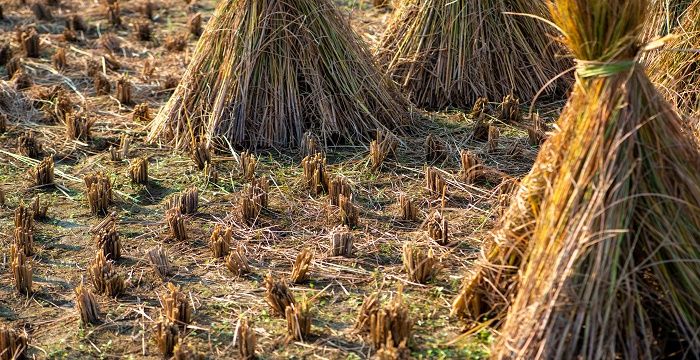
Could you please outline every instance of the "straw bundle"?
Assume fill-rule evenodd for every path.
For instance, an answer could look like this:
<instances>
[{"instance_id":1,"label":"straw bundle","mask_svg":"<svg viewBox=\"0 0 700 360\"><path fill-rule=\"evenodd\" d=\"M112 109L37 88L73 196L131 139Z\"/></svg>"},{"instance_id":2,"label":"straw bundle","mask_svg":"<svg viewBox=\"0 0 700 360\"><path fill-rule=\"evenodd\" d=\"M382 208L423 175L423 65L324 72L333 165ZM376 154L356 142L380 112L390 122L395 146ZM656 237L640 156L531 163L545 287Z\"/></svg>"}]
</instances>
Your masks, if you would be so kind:
<instances>
[{"instance_id":1,"label":"straw bundle","mask_svg":"<svg viewBox=\"0 0 700 360\"><path fill-rule=\"evenodd\" d=\"M531 100L539 90L553 78L570 67L570 62L556 58L564 52L548 35L552 32L542 20L505 13L526 13L546 18L546 5L542 0L490 1L460 0L410 0L400 7L383 37L377 56L388 72L417 105L438 110L450 106L468 109L480 96L499 100L512 93L522 99ZM560 95L569 88L570 79L563 76L545 89L548 95Z\"/></svg>"},{"instance_id":2,"label":"straw bundle","mask_svg":"<svg viewBox=\"0 0 700 360\"><path fill-rule=\"evenodd\" d=\"M363 43L329 0L247 1L226 0L220 2L198 43L189 66L179 86L154 121L149 137L152 141L161 136L171 139L178 148L188 147L193 139L222 137L232 144L247 147L266 146L299 147L304 131L312 129L324 139L335 140L339 138L349 141L367 140L373 130L384 128L405 132L411 123L410 106L390 81L375 67L371 56Z\"/></svg>"},{"instance_id":3,"label":"straw bundle","mask_svg":"<svg viewBox=\"0 0 700 360\"><path fill-rule=\"evenodd\" d=\"M655 358L674 353L691 358L699 357L700 300L696 295L700 290L700 271L696 261L700 256L700 156L692 138L682 132L682 122L656 91L637 62L639 46L636 41L645 20L647 1L554 0L550 12L578 60L577 85L559 120L559 130L546 141L531 172L522 182L495 236L495 245L487 252L485 261L476 274L466 281L453 310L477 317L484 314L498 317L507 312L493 358L524 359L538 358L557 359Z\"/></svg>"},{"instance_id":4,"label":"straw bundle","mask_svg":"<svg viewBox=\"0 0 700 360\"><path fill-rule=\"evenodd\" d=\"M700 1L694 1L681 18L681 22L674 32L674 36L665 44L664 48L651 58L648 70L653 82L658 86L669 101L673 103L683 115L687 115L694 119L692 125L695 131L699 130L697 121L700 117L700 66L700 13Z\"/></svg>"}]
</instances>

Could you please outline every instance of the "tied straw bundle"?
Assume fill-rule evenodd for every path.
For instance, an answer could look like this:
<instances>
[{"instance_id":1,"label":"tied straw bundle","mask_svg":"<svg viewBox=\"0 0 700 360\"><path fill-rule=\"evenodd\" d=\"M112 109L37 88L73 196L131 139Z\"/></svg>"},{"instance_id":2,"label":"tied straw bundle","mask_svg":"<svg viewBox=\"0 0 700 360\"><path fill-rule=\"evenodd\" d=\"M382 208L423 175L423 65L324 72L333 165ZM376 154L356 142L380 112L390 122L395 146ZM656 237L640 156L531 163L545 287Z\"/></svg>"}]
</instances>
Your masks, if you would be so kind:
<instances>
[{"instance_id":1,"label":"tied straw bundle","mask_svg":"<svg viewBox=\"0 0 700 360\"><path fill-rule=\"evenodd\" d=\"M566 52L552 37L550 28L542 21L533 17L547 18L546 6L542 0L497 0L493 1L475 0L411 0L405 2L394 17L383 37L377 55L378 61L386 67L387 71L417 105L433 109L440 109L450 106L468 109L481 96L498 102L510 93L523 100L531 100L543 87L546 95L557 97L564 94L570 87L572 80L570 76L563 76L549 83L554 78L571 67L570 61L560 58Z\"/></svg>"},{"instance_id":2,"label":"tied straw bundle","mask_svg":"<svg viewBox=\"0 0 700 360\"><path fill-rule=\"evenodd\" d=\"M376 129L391 129L394 133L404 133L412 124L411 106L389 79L380 73L366 47L329 0L226 0L221 2L198 43L191 62L179 86L154 120L149 136L152 141L161 136L171 139L176 147L183 148L201 137L211 140L219 137L234 145L248 147L269 146L298 147L305 132L311 129L327 140L367 141Z\"/></svg>"},{"instance_id":3,"label":"tied straw bundle","mask_svg":"<svg viewBox=\"0 0 700 360\"><path fill-rule=\"evenodd\" d=\"M554 0L549 4L552 17L579 63L574 90L559 120L559 130L545 142L530 174L523 181L494 236L494 242L474 275L466 280L453 308L455 313L475 317L486 315L502 321L500 338L491 355L498 359L639 359L656 358L672 354L693 358L700 356L700 297L700 179L700 155L694 140L682 131L682 122L653 86L637 61L641 47L637 39L644 22L648 4L640 0Z\"/></svg>"}]
</instances>

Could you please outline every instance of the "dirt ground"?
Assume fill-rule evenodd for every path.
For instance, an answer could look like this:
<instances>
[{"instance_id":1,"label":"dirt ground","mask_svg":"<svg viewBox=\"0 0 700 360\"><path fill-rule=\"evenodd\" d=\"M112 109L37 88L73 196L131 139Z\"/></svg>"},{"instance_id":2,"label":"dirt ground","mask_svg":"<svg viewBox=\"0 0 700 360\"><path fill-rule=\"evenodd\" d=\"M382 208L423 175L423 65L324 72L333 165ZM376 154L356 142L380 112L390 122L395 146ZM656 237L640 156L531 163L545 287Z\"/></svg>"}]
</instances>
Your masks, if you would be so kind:
<instances>
[{"instance_id":1,"label":"dirt ground","mask_svg":"<svg viewBox=\"0 0 700 360\"><path fill-rule=\"evenodd\" d=\"M420 134L400 140L396 158L387 160L379 171L370 170L367 144L326 148L331 173L345 176L351 184L361 223L353 230L355 249L352 257L329 256L329 234L339 223L337 208L328 204L327 196L312 196L302 177L300 153L273 150L258 152L256 175L270 177L270 204L252 226L240 220L239 195L247 181L241 175L238 153L216 154L213 160L219 172L218 183L209 183L187 154L177 153L163 144L144 142L149 123L132 120L133 105L122 105L115 96L116 81L125 73L134 85L133 104L147 103L153 114L164 104L185 67L197 38L188 33L187 19L194 11L203 14L204 23L213 13L214 1L157 0L152 21L141 12L142 0L121 1L121 28L111 26L104 2L63 0L50 8L53 20L37 20L28 6L17 1L3 1L4 20L0 20L0 42L10 42L14 54L23 54L14 30L34 26L41 37L40 58L23 58L24 71L33 79L33 86L11 95L15 103L25 98L31 109L12 108L7 131L0 136L0 184L7 201L0 211L0 322L29 333L29 358L162 358L153 339L153 327L162 312L160 300L168 281L180 287L194 308L193 321L182 341L215 359L236 357L235 333L241 317L250 319L258 338L257 353L262 359L365 359L374 354L368 340L352 329L364 296L377 291L385 304L402 286L413 324L410 351L417 359L484 358L495 334L488 331L460 337L466 324L448 315L463 276L470 268L499 213L498 182L467 185L460 180L459 150L470 149L487 165L516 178L526 174L538 148L529 145L524 125L498 124L501 135L496 149L489 151L485 143L472 139L473 121L463 112L430 113ZM89 230L103 219L90 213L82 176L101 170L113 180L118 233L122 244L122 258L114 265L129 283L123 294L115 298L96 294L103 320L99 325L81 326L74 293L82 278L94 292L87 269L97 249ZM269 273L280 279L289 277L295 257L306 247L314 252L309 282L290 286L295 297L311 299L313 316L312 337L303 342L286 340L286 320L273 315L265 300L264 276ZM21 201L28 203L37 196L50 205L47 218L35 222L36 253L29 259L33 270L33 292L29 297L15 292L9 253L14 231L13 212ZM441 246L427 236L426 220L442 203L426 190L424 140L429 133L444 141L447 157L435 163L449 184L443 212L449 223L449 245ZM244 244L253 272L238 278L232 275L221 260L213 258L207 242L216 223L233 226L235 242ZM61 86L73 105L95 120L89 141L68 140L64 123L52 120L55 104L47 95L54 86ZM188 241L173 240L164 219L165 203L172 195L193 185L199 189L199 212L186 218ZM409 241L433 250L440 260L442 270L436 278L424 285L408 281L402 265L402 246ZM375 47L391 12L372 9L370 4L344 1L337 4L369 45ZM55 160L56 186L36 188L30 172L37 161L18 155L18 137L32 132L42 145L41 157L52 156ZM165 281L156 275L145 252L162 243L175 270ZM147 186L131 184L128 174L129 164L142 156L148 159L150 180ZM95 62L111 83L111 95L98 95L85 68ZM419 205L419 221L399 221L398 195L407 194ZM67 18L78 13L90 27L70 43L63 36ZM133 139L128 158L117 162L110 160L109 146L118 146L122 134ZM151 41L140 41L135 37L134 24L148 22L153 34ZM59 48L66 48L67 65L59 71L51 60ZM182 51L165 49L175 36L184 36L188 42ZM7 69L0 66L0 77L7 81ZM152 74L144 70L148 62L156 67ZM491 104L490 114L496 114L496 104ZM542 113L550 121L556 114Z\"/></svg>"}]
</instances>

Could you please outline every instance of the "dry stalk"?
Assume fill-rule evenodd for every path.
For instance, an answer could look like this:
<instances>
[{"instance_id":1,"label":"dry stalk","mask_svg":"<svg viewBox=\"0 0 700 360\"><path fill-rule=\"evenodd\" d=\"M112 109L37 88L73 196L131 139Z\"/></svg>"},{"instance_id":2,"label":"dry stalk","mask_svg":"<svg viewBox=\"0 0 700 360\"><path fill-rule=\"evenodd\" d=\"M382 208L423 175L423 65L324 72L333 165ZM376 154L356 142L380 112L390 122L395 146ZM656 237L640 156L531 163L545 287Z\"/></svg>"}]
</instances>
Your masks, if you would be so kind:
<instances>
[{"instance_id":1,"label":"dry stalk","mask_svg":"<svg viewBox=\"0 0 700 360\"><path fill-rule=\"evenodd\" d=\"M207 162L204 167L204 176L208 184L209 183L218 183L219 179L219 175L217 170L215 166L211 163Z\"/></svg>"},{"instance_id":2,"label":"dry stalk","mask_svg":"<svg viewBox=\"0 0 700 360\"><path fill-rule=\"evenodd\" d=\"M0 115L0 134L4 134L7 130L8 123L7 116L7 115L3 113L1 114Z\"/></svg>"},{"instance_id":3,"label":"dry stalk","mask_svg":"<svg viewBox=\"0 0 700 360\"><path fill-rule=\"evenodd\" d=\"M287 330L288 340L304 341L304 339L307 339L311 332L312 315L309 308L309 303L307 300L303 300L298 303L289 305L285 310L285 315L287 322Z\"/></svg>"},{"instance_id":4,"label":"dry stalk","mask_svg":"<svg viewBox=\"0 0 700 360\"><path fill-rule=\"evenodd\" d=\"M89 289L85 287L82 279L80 285L75 290L76 300L76 309L80 316L81 323L84 325L96 324L100 323L100 313L97 301L95 296Z\"/></svg>"},{"instance_id":5,"label":"dry stalk","mask_svg":"<svg viewBox=\"0 0 700 360\"><path fill-rule=\"evenodd\" d=\"M18 145L17 149L18 153L24 156L29 157L33 159L38 159L42 152L42 146L36 138L34 134L30 132L31 133L26 133L18 138Z\"/></svg>"},{"instance_id":6,"label":"dry stalk","mask_svg":"<svg viewBox=\"0 0 700 360\"><path fill-rule=\"evenodd\" d=\"M209 247L212 252L212 256L215 258L224 258L229 254L232 243L233 237L233 232L230 226L225 227L217 223L210 237L209 243Z\"/></svg>"},{"instance_id":7,"label":"dry stalk","mask_svg":"<svg viewBox=\"0 0 700 360\"><path fill-rule=\"evenodd\" d=\"M40 195L37 195L32 202L31 209L32 214L33 212L33 218L36 220L41 220L46 218L49 206L50 205L43 205L41 204Z\"/></svg>"},{"instance_id":8,"label":"dry stalk","mask_svg":"<svg viewBox=\"0 0 700 360\"><path fill-rule=\"evenodd\" d=\"M132 105L132 96L133 86L127 74L120 77L117 81L116 90L118 100L121 104L126 105Z\"/></svg>"},{"instance_id":9,"label":"dry stalk","mask_svg":"<svg viewBox=\"0 0 700 360\"><path fill-rule=\"evenodd\" d=\"M499 128L493 125L489 126L488 134L487 147L488 152L496 152L498 149L498 141L500 136L500 132Z\"/></svg>"},{"instance_id":10,"label":"dry stalk","mask_svg":"<svg viewBox=\"0 0 700 360\"><path fill-rule=\"evenodd\" d=\"M267 303L269 304L274 314L284 317L285 315L285 309L289 306L295 303L295 300L285 281L283 280L276 281L273 277L271 273L268 273L265 278L266 294L265 298Z\"/></svg>"},{"instance_id":11,"label":"dry stalk","mask_svg":"<svg viewBox=\"0 0 700 360\"><path fill-rule=\"evenodd\" d=\"M542 144L546 139L545 127L543 122L540 117L536 112L531 115L531 119L533 126L527 127L528 139L531 146L537 146Z\"/></svg>"},{"instance_id":12,"label":"dry stalk","mask_svg":"<svg viewBox=\"0 0 700 360\"><path fill-rule=\"evenodd\" d=\"M197 38L201 37L202 31L202 15L201 13L197 13L193 15L191 15L188 19L188 26L190 34L191 34Z\"/></svg>"},{"instance_id":13,"label":"dry stalk","mask_svg":"<svg viewBox=\"0 0 700 360\"><path fill-rule=\"evenodd\" d=\"M109 4L107 8L107 16L111 25L116 28L121 27L122 25L122 20L120 14L120 8L119 3L118 1L111 4Z\"/></svg>"},{"instance_id":14,"label":"dry stalk","mask_svg":"<svg viewBox=\"0 0 700 360\"><path fill-rule=\"evenodd\" d=\"M35 186L45 186L54 184L54 161L52 156L47 156L38 164L36 166L34 170L34 180Z\"/></svg>"},{"instance_id":15,"label":"dry stalk","mask_svg":"<svg viewBox=\"0 0 700 360\"><path fill-rule=\"evenodd\" d=\"M30 58L40 58L40 38L35 28L32 28L27 31L21 33L21 43L26 56Z\"/></svg>"},{"instance_id":16,"label":"dry stalk","mask_svg":"<svg viewBox=\"0 0 700 360\"><path fill-rule=\"evenodd\" d=\"M231 251L225 259L225 265L229 271L238 277L250 272L250 268L243 244L239 244L234 251Z\"/></svg>"},{"instance_id":17,"label":"dry stalk","mask_svg":"<svg viewBox=\"0 0 700 360\"><path fill-rule=\"evenodd\" d=\"M88 117L87 113L70 113L65 115L66 127L66 135L67 139L72 140L81 140L86 141L91 138L91 129L96 119Z\"/></svg>"},{"instance_id":18,"label":"dry stalk","mask_svg":"<svg viewBox=\"0 0 700 360\"><path fill-rule=\"evenodd\" d=\"M437 168L430 166L425 169L426 186L432 196L436 198L440 197L444 197L447 191L447 184L441 172Z\"/></svg>"},{"instance_id":19,"label":"dry stalk","mask_svg":"<svg viewBox=\"0 0 700 360\"><path fill-rule=\"evenodd\" d=\"M409 314L408 307L404 304L403 299L402 288L400 288L397 294L387 306L379 309L376 313L370 316L370 341L374 348L378 350L385 346L388 341L393 341L393 346L399 346L403 342L408 342L410 336L412 324L409 318Z\"/></svg>"},{"instance_id":20,"label":"dry stalk","mask_svg":"<svg viewBox=\"0 0 700 360\"><path fill-rule=\"evenodd\" d=\"M172 360L206 360L206 355L200 352L190 344L179 343L174 347Z\"/></svg>"},{"instance_id":21,"label":"dry stalk","mask_svg":"<svg viewBox=\"0 0 700 360\"><path fill-rule=\"evenodd\" d=\"M415 244L405 243L403 247L403 252L402 256L404 269L409 280L418 283L424 284L429 280L434 279L440 269L439 261L436 258L432 249L428 250L427 254L416 245Z\"/></svg>"},{"instance_id":22,"label":"dry stalk","mask_svg":"<svg viewBox=\"0 0 700 360\"><path fill-rule=\"evenodd\" d=\"M343 224L351 228L358 226L359 222L359 212L353 201L352 193L348 198L342 194L339 197L340 218L342 226Z\"/></svg>"},{"instance_id":23,"label":"dry stalk","mask_svg":"<svg viewBox=\"0 0 700 360\"><path fill-rule=\"evenodd\" d=\"M447 158L447 150L445 145L443 141L436 137L431 134L429 134L426 138L424 145L426 162L433 163L443 161Z\"/></svg>"},{"instance_id":24,"label":"dry stalk","mask_svg":"<svg viewBox=\"0 0 700 360\"><path fill-rule=\"evenodd\" d=\"M0 360L9 360L24 359L25 355L24 353L28 345L28 336L25 332L21 333L17 331L5 324L0 325Z\"/></svg>"},{"instance_id":25,"label":"dry stalk","mask_svg":"<svg viewBox=\"0 0 700 360\"><path fill-rule=\"evenodd\" d=\"M370 331L370 319L377 314L380 308L379 297L378 293L373 293L365 297L362 304L358 312L357 318L354 327L355 331L364 334L368 334Z\"/></svg>"},{"instance_id":26,"label":"dry stalk","mask_svg":"<svg viewBox=\"0 0 700 360\"><path fill-rule=\"evenodd\" d=\"M145 185L148 184L148 158L144 157L145 158L140 158L135 160L131 165L129 169L129 173L132 184L133 183Z\"/></svg>"},{"instance_id":27,"label":"dry stalk","mask_svg":"<svg viewBox=\"0 0 700 360\"><path fill-rule=\"evenodd\" d=\"M179 290L178 287L171 283L167 283L167 292L161 297L161 301L164 313L167 318L184 328L184 327L192 322L192 308L188 300L187 295Z\"/></svg>"},{"instance_id":28,"label":"dry stalk","mask_svg":"<svg viewBox=\"0 0 700 360\"><path fill-rule=\"evenodd\" d=\"M111 85L108 78L101 72L98 71L93 73L92 77L93 79L93 83L95 90L97 96L109 95L111 92Z\"/></svg>"},{"instance_id":29,"label":"dry stalk","mask_svg":"<svg viewBox=\"0 0 700 360\"><path fill-rule=\"evenodd\" d=\"M399 216L401 220L408 221L416 221L418 218L418 209L411 198L407 195L403 193L399 195Z\"/></svg>"},{"instance_id":30,"label":"dry stalk","mask_svg":"<svg viewBox=\"0 0 700 360\"><path fill-rule=\"evenodd\" d=\"M331 205L336 206L340 206L340 196L351 197L352 195L352 188L350 184L345 177L339 176L333 176L330 181L328 189L329 197L329 201Z\"/></svg>"},{"instance_id":31,"label":"dry stalk","mask_svg":"<svg viewBox=\"0 0 700 360\"><path fill-rule=\"evenodd\" d=\"M398 346L394 346L394 343L390 335L385 345L378 349L375 355L375 360L408 360L412 359L410 351L406 345L406 341L402 341Z\"/></svg>"},{"instance_id":32,"label":"dry stalk","mask_svg":"<svg viewBox=\"0 0 700 360\"><path fill-rule=\"evenodd\" d=\"M207 163L211 163L212 159L210 146L204 141L199 142L193 142L191 146L191 156L199 170L203 170Z\"/></svg>"},{"instance_id":33,"label":"dry stalk","mask_svg":"<svg viewBox=\"0 0 700 360\"><path fill-rule=\"evenodd\" d=\"M308 131L304 133L302 138L300 147L301 149L301 153L302 159L309 156L313 157L317 154L321 154L323 158L325 156L321 146L320 140L312 131Z\"/></svg>"},{"instance_id":34,"label":"dry stalk","mask_svg":"<svg viewBox=\"0 0 700 360\"><path fill-rule=\"evenodd\" d=\"M187 46L187 34L178 34L174 35L168 35L165 40L164 45L165 49L169 51L180 52L184 51Z\"/></svg>"},{"instance_id":35,"label":"dry stalk","mask_svg":"<svg viewBox=\"0 0 700 360\"><path fill-rule=\"evenodd\" d=\"M432 215L427 225L429 237L441 245L445 245L449 244L448 231L448 223L447 219L445 219L440 211L435 211Z\"/></svg>"},{"instance_id":36,"label":"dry stalk","mask_svg":"<svg viewBox=\"0 0 700 360\"><path fill-rule=\"evenodd\" d=\"M241 199L241 213L242 218L246 223L251 224L258 218L263 208L267 208L268 204L269 180L264 175L261 179L252 179L252 183L245 187Z\"/></svg>"},{"instance_id":37,"label":"dry stalk","mask_svg":"<svg viewBox=\"0 0 700 360\"><path fill-rule=\"evenodd\" d=\"M310 190L313 195L318 195L328 191L329 185L329 174L327 171L327 165L325 156L319 152L314 155L305 157L302 161L303 175Z\"/></svg>"},{"instance_id":38,"label":"dry stalk","mask_svg":"<svg viewBox=\"0 0 700 360\"><path fill-rule=\"evenodd\" d=\"M255 178L255 172L257 165L257 160L254 155L247 151L241 153L240 158L241 173L244 180L251 180Z\"/></svg>"},{"instance_id":39,"label":"dry stalk","mask_svg":"<svg viewBox=\"0 0 700 360\"><path fill-rule=\"evenodd\" d=\"M126 285L122 275L117 272L111 260L107 260L102 251L98 251L95 258L88 267L88 271L92 282L97 292L112 297L119 295L124 291Z\"/></svg>"},{"instance_id":40,"label":"dry stalk","mask_svg":"<svg viewBox=\"0 0 700 360\"><path fill-rule=\"evenodd\" d=\"M63 70L67 65L66 47L59 47L55 53L53 54L51 59L53 67L58 70Z\"/></svg>"},{"instance_id":41,"label":"dry stalk","mask_svg":"<svg viewBox=\"0 0 700 360\"><path fill-rule=\"evenodd\" d=\"M148 0L141 6L141 8L140 9L145 18L149 20L154 20L154 13L156 9L156 7L152 1Z\"/></svg>"},{"instance_id":42,"label":"dry stalk","mask_svg":"<svg viewBox=\"0 0 700 360\"><path fill-rule=\"evenodd\" d=\"M396 156L396 149L398 145L398 141L395 135L388 131L380 130L376 130L376 139L370 143L370 158L372 171L378 170L387 158Z\"/></svg>"},{"instance_id":43,"label":"dry stalk","mask_svg":"<svg viewBox=\"0 0 700 360\"><path fill-rule=\"evenodd\" d=\"M121 257L121 243L116 228L116 220L115 213L112 213L105 218L93 231L93 241L97 247L103 254L106 259L113 260L119 260Z\"/></svg>"},{"instance_id":44,"label":"dry stalk","mask_svg":"<svg viewBox=\"0 0 700 360\"><path fill-rule=\"evenodd\" d=\"M147 257L151 265L158 276L162 279L164 279L169 276L172 272L172 267L168 259L167 254L164 249L161 245L157 245L151 249L147 252Z\"/></svg>"},{"instance_id":45,"label":"dry stalk","mask_svg":"<svg viewBox=\"0 0 700 360\"><path fill-rule=\"evenodd\" d=\"M112 204L113 200L112 188L112 184L109 178L101 171L99 172L95 172L84 176L84 180L86 187L86 193L91 212L94 215L103 215L107 214L108 207Z\"/></svg>"},{"instance_id":46,"label":"dry stalk","mask_svg":"<svg viewBox=\"0 0 700 360\"><path fill-rule=\"evenodd\" d=\"M501 122L513 124L518 124L522 122L522 115L519 108L520 104L520 100L511 94L504 96L502 103L498 106L500 110L498 118Z\"/></svg>"},{"instance_id":47,"label":"dry stalk","mask_svg":"<svg viewBox=\"0 0 700 360\"><path fill-rule=\"evenodd\" d=\"M305 247L297 256L293 265L292 271L290 277L290 281L293 283L298 284L306 282L309 280L309 269L313 258L313 254L311 250Z\"/></svg>"},{"instance_id":48,"label":"dry stalk","mask_svg":"<svg viewBox=\"0 0 700 360\"><path fill-rule=\"evenodd\" d=\"M489 102L488 98L484 97L478 97L474 103L471 110L470 115L471 119L479 119L483 117L482 115L485 115Z\"/></svg>"},{"instance_id":49,"label":"dry stalk","mask_svg":"<svg viewBox=\"0 0 700 360\"><path fill-rule=\"evenodd\" d=\"M480 177L483 170L483 166L480 160L475 154L468 150L462 150L460 153L460 157L461 169L460 174L463 182L469 185L473 184L476 180Z\"/></svg>"},{"instance_id":50,"label":"dry stalk","mask_svg":"<svg viewBox=\"0 0 700 360\"><path fill-rule=\"evenodd\" d=\"M196 214L198 207L198 202L199 198L198 189L196 186L193 186L180 193L173 195L166 204L166 210L178 208L181 214Z\"/></svg>"},{"instance_id":51,"label":"dry stalk","mask_svg":"<svg viewBox=\"0 0 700 360\"><path fill-rule=\"evenodd\" d=\"M76 32L83 31L87 31L88 27L85 23L85 22L81 16L76 14L74 14L69 16L66 20L66 27L71 30Z\"/></svg>"},{"instance_id":52,"label":"dry stalk","mask_svg":"<svg viewBox=\"0 0 700 360\"><path fill-rule=\"evenodd\" d=\"M10 248L10 253L11 259L10 268L13 275L15 288L20 294L29 295L32 293L32 284L33 280L32 277L33 273L32 268L27 260L27 256L24 251L13 244Z\"/></svg>"},{"instance_id":53,"label":"dry stalk","mask_svg":"<svg viewBox=\"0 0 700 360\"><path fill-rule=\"evenodd\" d=\"M111 145L109 149L110 155L111 160L115 162L120 162L125 159L129 158L129 153L131 141L131 137L123 134L120 139L120 144L118 150Z\"/></svg>"},{"instance_id":54,"label":"dry stalk","mask_svg":"<svg viewBox=\"0 0 700 360\"><path fill-rule=\"evenodd\" d=\"M34 84L32 76L27 72L25 68L21 68L17 71L16 71L12 77L11 82L14 86L14 90L22 90L30 88Z\"/></svg>"},{"instance_id":55,"label":"dry stalk","mask_svg":"<svg viewBox=\"0 0 700 360\"><path fill-rule=\"evenodd\" d=\"M134 24L134 31L137 40L142 41L150 41L152 38L152 30L149 22L145 21L136 21Z\"/></svg>"},{"instance_id":56,"label":"dry stalk","mask_svg":"<svg viewBox=\"0 0 700 360\"><path fill-rule=\"evenodd\" d=\"M150 122L152 119L149 106L147 102L140 103L142 104L137 104L134 108L132 115L132 121L137 122Z\"/></svg>"},{"instance_id":57,"label":"dry stalk","mask_svg":"<svg viewBox=\"0 0 700 360\"><path fill-rule=\"evenodd\" d=\"M348 257L352 256L353 252L353 235L347 227L341 226L336 228L329 234L330 240L330 256L341 256Z\"/></svg>"},{"instance_id":58,"label":"dry stalk","mask_svg":"<svg viewBox=\"0 0 700 360\"><path fill-rule=\"evenodd\" d=\"M164 357L170 359L174 352L175 347L178 343L179 332L179 328L177 324L165 317L163 317L155 324L154 338L159 350Z\"/></svg>"},{"instance_id":59,"label":"dry stalk","mask_svg":"<svg viewBox=\"0 0 700 360\"><path fill-rule=\"evenodd\" d=\"M165 214L170 234L174 239L181 241L187 241L187 233L185 223L185 217L181 213L179 207L173 207L175 208L168 209Z\"/></svg>"},{"instance_id":60,"label":"dry stalk","mask_svg":"<svg viewBox=\"0 0 700 360\"><path fill-rule=\"evenodd\" d=\"M238 326L237 338L238 352L241 360L252 360L256 358L255 352L257 340L256 334L252 326L247 319L242 319L239 328Z\"/></svg>"},{"instance_id":61,"label":"dry stalk","mask_svg":"<svg viewBox=\"0 0 700 360\"><path fill-rule=\"evenodd\" d=\"M30 256L34 253L33 232L33 224L34 216L30 209L25 206L23 202L20 202L20 205L15 209L14 216L14 226L15 224L13 245L24 252L25 255Z\"/></svg>"}]
</instances>

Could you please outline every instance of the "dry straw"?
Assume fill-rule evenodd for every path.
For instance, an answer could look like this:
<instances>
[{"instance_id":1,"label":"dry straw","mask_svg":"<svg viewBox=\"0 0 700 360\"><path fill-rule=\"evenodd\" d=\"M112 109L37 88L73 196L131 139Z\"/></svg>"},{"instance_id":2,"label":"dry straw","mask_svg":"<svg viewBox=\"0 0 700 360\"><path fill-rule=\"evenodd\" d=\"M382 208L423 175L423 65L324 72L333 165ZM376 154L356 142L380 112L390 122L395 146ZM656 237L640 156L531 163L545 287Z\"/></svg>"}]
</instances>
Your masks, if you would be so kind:
<instances>
[{"instance_id":1,"label":"dry straw","mask_svg":"<svg viewBox=\"0 0 700 360\"><path fill-rule=\"evenodd\" d=\"M368 139L373 130L387 128L404 133L412 122L409 104L390 81L375 67L371 54L330 0L252 1L225 0L220 2L197 45L180 85L154 120L149 137L152 142L162 136L173 141L177 148L188 147L193 139L223 137L231 144L248 147L265 146L298 147L306 130L312 129L324 139L341 138L351 142Z\"/></svg>"},{"instance_id":2,"label":"dry straw","mask_svg":"<svg viewBox=\"0 0 700 360\"><path fill-rule=\"evenodd\" d=\"M173 354L175 347L178 343L179 332L179 328L177 324L165 317L161 317L161 319L156 323L153 336L159 350L164 357L165 358L170 358Z\"/></svg>"},{"instance_id":3,"label":"dry straw","mask_svg":"<svg viewBox=\"0 0 700 360\"><path fill-rule=\"evenodd\" d=\"M146 185L148 184L148 158L145 157L137 159L130 165L129 170L129 176L132 183Z\"/></svg>"},{"instance_id":4,"label":"dry straw","mask_svg":"<svg viewBox=\"0 0 700 360\"><path fill-rule=\"evenodd\" d=\"M354 326L354 330L360 333L364 334L368 334L370 330L370 319L377 314L380 308L379 296L378 293L374 293L365 296L362 304L358 312L357 318Z\"/></svg>"},{"instance_id":5,"label":"dry straw","mask_svg":"<svg viewBox=\"0 0 700 360\"><path fill-rule=\"evenodd\" d=\"M46 186L54 184L54 161L52 156L46 156L41 162L37 164L34 170L34 182L36 186Z\"/></svg>"},{"instance_id":6,"label":"dry straw","mask_svg":"<svg viewBox=\"0 0 700 360\"><path fill-rule=\"evenodd\" d=\"M327 192L329 187L330 175L328 171L326 157L321 153L317 153L314 155L310 155L304 158L301 163L303 170L303 176L312 194L317 195Z\"/></svg>"},{"instance_id":7,"label":"dry straw","mask_svg":"<svg viewBox=\"0 0 700 360\"><path fill-rule=\"evenodd\" d=\"M114 212L108 216L97 226L92 230L93 234L93 240L98 249L104 254L105 258L113 260L119 260L121 257L121 243L116 228L116 218Z\"/></svg>"},{"instance_id":8,"label":"dry straw","mask_svg":"<svg viewBox=\"0 0 700 360\"><path fill-rule=\"evenodd\" d=\"M403 193L399 195L399 219L406 221L416 221L418 218L418 209L412 199L407 195Z\"/></svg>"},{"instance_id":9,"label":"dry straw","mask_svg":"<svg viewBox=\"0 0 700 360\"><path fill-rule=\"evenodd\" d=\"M493 246L487 249L476 273L466 278L462 291L454 303L454 312L478 319L483 315L502 320L501 335L491 355L498 359L564 359L657 358L672 353L692 358L700 356L700 298L694 295L700 293L700 245L697 240L700 235L700 156L695 141L683 131L682 121L654 88L637 60L640 47L637 38L647 17L647 1L556 0L550 5L553 18L578 61L577 84L558 122L558 130L544 144L531 172L522 182L495 234Z\"/></svg>"},{"instance_id":10,"label":"dry straw","mask_svg":"<svg viewBox=\"0 0 700 360\"><path fill-rule=\"evenodd\" d=\"M341 256L348 257L352 256L353 252L353 235L348 228L344 226L336 227L329 235L330 241L330 256Z\"/></svg>"},{"instance_id":11,"label":"dry straw","mask_svg":"<svg viewBox=\"0 0 700 360\"><path fill-rule=\"evenodd\" d=\"M552 30L542 20L512 13L532 15L547 18L545 2L540 0L495 1L471 0L439 0L433 1L411 0L405 2L398 10L383 37L377 56L388 72L417 105L437 109L453 106L469 109L479 96L497 100L512 93L523 99L532 99L538 91L553 78L571 66L570 62L559 58L565 52L551 37ZM545 93L551 95L563 94L569 88L570 78L562 77L546 88Z\"/></svg>"}]
</instances>

